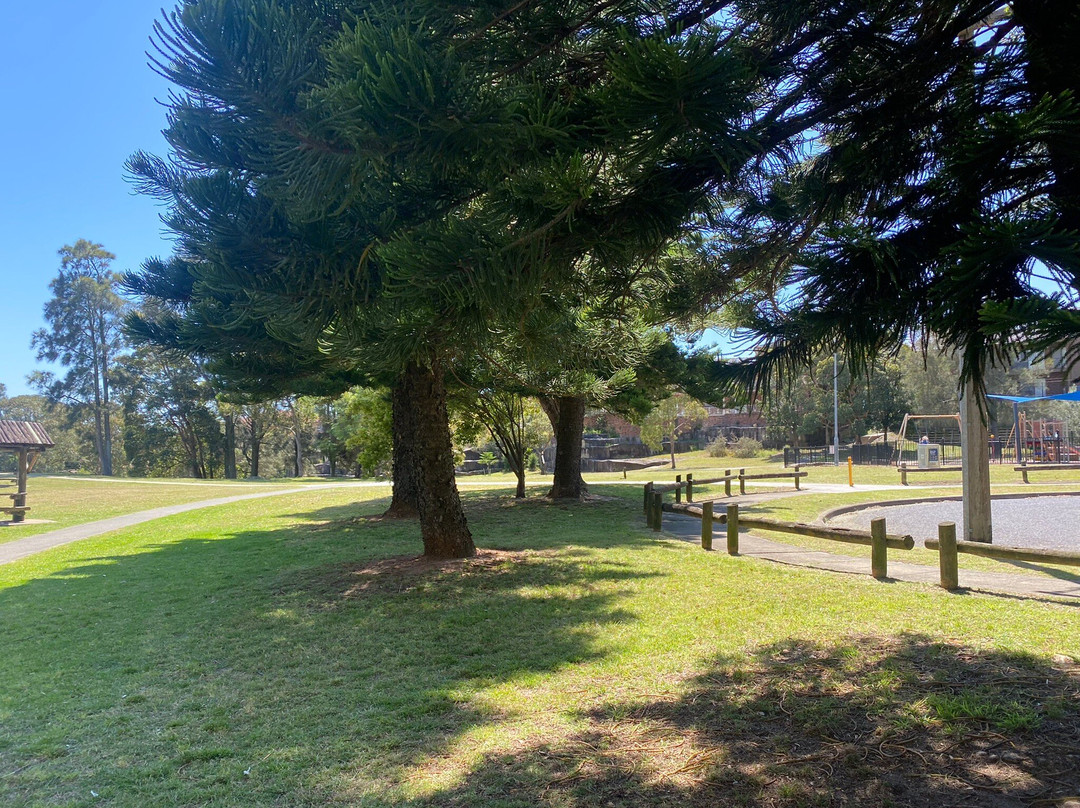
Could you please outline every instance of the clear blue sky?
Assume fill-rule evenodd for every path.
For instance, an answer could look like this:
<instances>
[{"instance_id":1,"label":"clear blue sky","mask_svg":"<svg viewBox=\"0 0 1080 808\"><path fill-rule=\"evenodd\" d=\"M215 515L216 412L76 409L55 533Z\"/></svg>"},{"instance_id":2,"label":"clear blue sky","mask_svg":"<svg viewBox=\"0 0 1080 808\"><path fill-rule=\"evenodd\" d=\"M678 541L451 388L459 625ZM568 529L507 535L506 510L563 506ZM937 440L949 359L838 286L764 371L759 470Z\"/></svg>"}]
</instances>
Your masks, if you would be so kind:
<instances>
[{"instance_id":1,"label":"clear blue sky","mask_svg":"<svg viewBox=\"0 0 1080 808\"><path fill-rule=\"evenodd\" d=\"M167 97L168 84L147 67L148 37L164 3L141 0L36 0L5 16L4 48L0 51L3 121L0 131L0 310L0 380L11 395L29 392L24 376L39 366L30 347L31 332L44 325L41 312L59 263L56 251L82 237L100 243L117 256L114 269L136 269L148 256L168 254L172 246L163 234L157 206L150 199L136 196L124 179L123 161L139 148L164 155L164 109L157 100Z\"/></svg>"}]
</instances>

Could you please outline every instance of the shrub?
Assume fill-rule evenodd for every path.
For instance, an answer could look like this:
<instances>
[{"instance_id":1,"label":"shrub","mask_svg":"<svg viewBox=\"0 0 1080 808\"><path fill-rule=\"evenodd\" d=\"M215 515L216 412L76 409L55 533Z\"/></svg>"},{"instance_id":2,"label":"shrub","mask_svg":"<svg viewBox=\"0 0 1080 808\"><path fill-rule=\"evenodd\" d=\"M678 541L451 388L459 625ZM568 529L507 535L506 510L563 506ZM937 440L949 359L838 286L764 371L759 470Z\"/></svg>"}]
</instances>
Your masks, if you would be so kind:
<instances>
[{"instance_id":1,"label":"shrub","mask_svg":"<svg viewBox=\"0 0 1080 808\"><path fill-rule=\"evenodd\" d=\"M737 458L754 458L763 448L761 442L751 438L745 437L741 437L734 445L732 453Z\"/></svg>"},{"instance_id":2,"label":"shrub","mask_svg":"<svg viewBox=\"0 0 1080 808\"><path fill-rule=\"evenodd\" d=\"M724 457L728 456L729 452L727 444L723 437L718 437L710 443L707 446L705 450L707 455L711 457Z\"/></svg>"}]
</instances>

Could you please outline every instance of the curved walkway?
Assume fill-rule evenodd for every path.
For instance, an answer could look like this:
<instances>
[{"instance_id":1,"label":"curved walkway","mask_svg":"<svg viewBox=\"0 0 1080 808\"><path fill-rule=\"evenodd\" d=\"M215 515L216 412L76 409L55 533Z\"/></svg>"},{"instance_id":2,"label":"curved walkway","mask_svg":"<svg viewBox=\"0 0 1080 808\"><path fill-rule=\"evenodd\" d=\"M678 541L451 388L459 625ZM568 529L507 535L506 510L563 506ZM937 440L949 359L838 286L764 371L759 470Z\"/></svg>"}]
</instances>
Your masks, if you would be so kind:
<instances>
[{"instance_id":1,"label":"curved walkway","mask_svg":"<svg viewBox=\"0 0 1080 808\"><path fill-rule=\"evenodd\" d=\"M360 487L386 484L344 483L327 483L224 497L161 507L72 526L11 541L0 545L0 564L10 563L30 555L60 546L145 522L189 511L247 500L300 493L331 488Z\"/></svg>"},{"instance_id":2,"label":"curved walkway","mask_svg":"<svg viewBox=\"0 0 1080 808\"><path fill-rule=\"evenodd\" d=\"M806 549L757 536L747 530L740 530L739 556L760 558L778 563L836 572L870 576L870 558L856 557ZM1036 598L1059 598L1080 599L1080 572L1074 576L1064 572L1060 578L967 570L960 568L961 589ZM888 561L889 581L901 581L936 585L940 583L939 570L935 567L898 560L898 553L892 552ZM692 516L664 513L664 532L685 541L700 542L700 520ZM797 496L804 492L786 492L782 494L760 494L734 497L724 502L749 505L782 497ZM726 541L726 528L714 529L714 547L724 548Z\"/></svg>"}]
</instances>

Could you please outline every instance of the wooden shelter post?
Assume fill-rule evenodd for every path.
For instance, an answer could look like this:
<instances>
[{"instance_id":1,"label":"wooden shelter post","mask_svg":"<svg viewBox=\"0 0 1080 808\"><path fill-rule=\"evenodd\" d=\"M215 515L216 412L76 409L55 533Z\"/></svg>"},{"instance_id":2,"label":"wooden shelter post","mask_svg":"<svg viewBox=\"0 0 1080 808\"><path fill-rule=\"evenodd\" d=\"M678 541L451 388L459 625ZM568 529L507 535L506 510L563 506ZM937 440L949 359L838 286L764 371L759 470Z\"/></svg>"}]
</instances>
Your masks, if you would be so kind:
<instances>
[{"instance_id":1,"label":"wooden shelter post","mask_svg":"<svg viewBox=\"0 0 1080 808\"><path fill-rule=\"evenodd\" d=\"M14 510L11 522L21 522L25 520L25 511L20 509L25 508L27 497L27 488L29 468L29 451L25 449L18 449L16 453L17 463L17 484L16 493L12 495Z\"/></svg>"}]
</instances>

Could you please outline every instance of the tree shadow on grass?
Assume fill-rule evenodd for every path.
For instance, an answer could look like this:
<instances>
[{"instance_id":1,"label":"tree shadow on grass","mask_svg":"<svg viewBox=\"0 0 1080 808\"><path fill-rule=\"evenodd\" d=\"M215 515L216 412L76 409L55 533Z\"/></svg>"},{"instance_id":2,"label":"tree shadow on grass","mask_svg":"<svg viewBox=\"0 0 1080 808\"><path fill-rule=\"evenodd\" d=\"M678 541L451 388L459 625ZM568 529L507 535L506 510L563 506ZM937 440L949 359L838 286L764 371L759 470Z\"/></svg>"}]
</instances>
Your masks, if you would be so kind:
<instances>
[{"instance_id":1,"label":"tree shadow on grass","mask_svg":"<svg viewBox=\"0 0 1080 808\"><path fill-rule=\"evenodd\" d=\"M568 665L600 659L612 650L603 627L635 618L621 607L626 590L650 575L617 561L530 549L483 552L476 560L431 563L416 559L415 524L364 522L385 504L367 501L353 509L322 508L301 514L306 523L272 530L220 529L212 540L193 536L125 555L88 559L55 574L0 591L0 774L0 802L7 804L79 804L92 791L115 805L190 804L267 805L324 805L336 772L346 768L377 793L418 759L439 755L463 732L501 719L474 698L484 688L559 671ZM572 528L577 511L545 510L547 529ZM520 548L529 537L507 535L505 543Z\"/></svg>"},{"instance_id":2,"label":"tree shadow on grass","mask_svg":"<svg viewBox=\"0 0 1080 808\"><path fill-rule=\"evenodd\" d=\"M1014 567L1020 570L1040 573L1064 581L1072 583L1080 583L1080 573L1040 563L1001 559L1000 563Z\"/></svg>"},{"instance_id":3,"label":"tree shadow on grass","mask_svg":"<svg viewBox=\"0 0 1080 808\"><path fill-rule=\"evenodd\" d=\"M569 545L605 549L616 547L655 546L655 537L646 531L637 511L628 508L625 499L598 496L582 502L552 501L539 492L531 492L525 499L517 499L505 491L462 492L462 498L471 529L478 547L497 549L522 549L561 548ZM413 551L420 552L420 529L417 520L384 520L381 515L389 504L389 499L346 505L329 506L315 510L295 513L287 516L307 519L318 523L314 529L345 531L357 536L375 535L389 523L416 537Z\"/></svg>"},{"instance_id":4,"label":"tree shadow on grass","mask_svg":"<svg viewBox=\"0 0 1080 808\"><path fill-rule=\"evenodd\" d=\"M864 637L831 647L797 640L760 648L751 658L718 657L676 697L608 703L584 715L588 728L572 736L509 751L486 759L455 786L410 803L413 807L486 805L513 808L535 805L591 807L714 806L1001 806L1055 805L1080 792L1080 674L1071 659L1055 665L1019 654L979 651L918 636Z\"/></svg>"}]
</instances>

